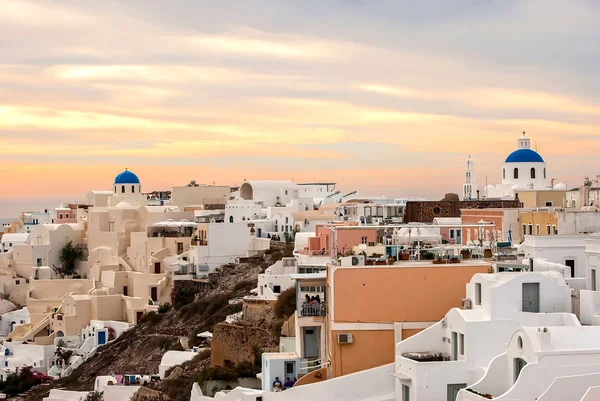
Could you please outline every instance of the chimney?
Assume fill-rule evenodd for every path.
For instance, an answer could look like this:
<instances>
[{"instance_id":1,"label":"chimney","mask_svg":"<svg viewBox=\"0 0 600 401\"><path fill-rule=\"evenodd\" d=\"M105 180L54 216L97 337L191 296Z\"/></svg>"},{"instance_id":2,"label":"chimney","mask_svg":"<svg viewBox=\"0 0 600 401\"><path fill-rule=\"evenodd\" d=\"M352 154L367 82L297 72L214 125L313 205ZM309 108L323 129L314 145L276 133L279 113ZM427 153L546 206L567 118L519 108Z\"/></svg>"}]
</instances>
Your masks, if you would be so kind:
<instances>
[{"instance_id":1,"label":"chimney","mask_svg":"<svg viewBox=\"0 0 600 401\"><path fill-rule=\"evenodd\" d=\"M551 341L551 334L548 328L546 327L539 327L538 330L538 336L540 343L541 351L543 352L547 352L552 350Z\"/></svg>"}]
</instances>

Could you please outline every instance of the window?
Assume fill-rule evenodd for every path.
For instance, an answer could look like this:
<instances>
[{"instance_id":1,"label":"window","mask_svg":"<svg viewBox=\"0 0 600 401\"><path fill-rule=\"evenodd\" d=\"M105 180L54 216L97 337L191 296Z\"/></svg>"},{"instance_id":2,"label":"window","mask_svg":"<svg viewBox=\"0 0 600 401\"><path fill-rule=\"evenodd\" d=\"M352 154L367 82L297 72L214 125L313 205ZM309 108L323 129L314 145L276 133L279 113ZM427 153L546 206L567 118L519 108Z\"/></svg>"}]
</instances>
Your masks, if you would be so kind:
<instances>
[{"instance_id":1,"label":"window","mask_svg":"<svg viewBox=\"0 0 600 401\"><path fill-rule=\"evenodd\" d=\"M597 286L596 283L596 269L591 269L591 289L592 291L596 291Z\"/></svg>"},{"instance_id":2,"label":"window","mask_svg":"<svg viewBox=\"0 0 600 401\"><path fill-rule=\"evenodd\" d=\"M278 227L279 226L275 225L275 232L278 232Z\"/></svg>"},{"instance_id":3,"label":"window","mask_svg":"<svg viewBox=\"0 0 600 401\"><path fill-rule=\"evenodd\" d=\"M362 238L361 236L361 243L363 244L367 244L367 237L363 236Z\"/></svg>"},{"instance_id":4,"label":"window","mask_svg":"<svg viewBox=\"0 0 600 401\"><path fill-rule=\"evenodd\" d=\"M543 171L543 178L546 179L546 168L544 168Z\"/></svg>"},{"instance_id":5,"label":"window","mask_svg":"<svg viewBox=\"0 0 600 401\"><path fill-rule=\"evenodd\" d=\"M464 345L465 347L465 341L464 334L460 333L462 334L459 334L459 354L462 356L464 356L465 352Z\"/></svg>"},{"instance_id":6,"label":"window","mask_svg":"<svg viewBox=\"0 0 600 401\"><path fill-rule=\"evenodd\" d=\"M565 265L569 267L570 267L571 274L571 278L574 278L575 276L575 260L571 259L567 259L566 261L565 259Z\"/></svg>"},{"instance_id":7,"label":"window","mask_svg":"<svg viewBox=\"0 0 600 401\"><path fill-rule=\"evenodd\" d=\"M528 233L529 235L533 235L533 225L530 223L528 226Z\"/></svg>"},{"instance_id":8,"label":"window","mask_svg":"<svg viewBox=\"0 0 600 401\"><path fill-rule=\"evenodd\" d=\"M514 168L514 174L513 172L514 178L514 179L518 179L519 177L519 173L518 168Z\"/></svg>"},{"instance_id":9,"label":"window","mask_svg":"<svg viewBox=\"0 0 600 401\"><path fill-rule=\"evenodd\" d=\"M286 375L293 375L294 373L294 362L287 362L285 363L286 369Z\"/></svg>"},{"instance_id":10,"label":"window","mask_svg":"<svg viewBox=\"0 0 600 401\"><path fill-rule=\"evenodd\" d=\"M527 233L526 224L523 224L523 235L525 236Z\"/></svg>"},{"instance_id":11,"label":"window","mask_svg":"<svg viewBox=\"0 0 600 401\"><path fill-rule=\"evenodd\" d=\"M281 288L280 285L275 285L273 288L273 292L277 294L279 294L281 292Z\"/></svg>"},{"instance_id":12,"label":"window","mask_svg":"<svg viewBox=\"0 0 600 401\"><path fill-rule=\"evenodd\" d=\"M289 223L289 219L287 216L285 219L285 223L288 224Z\"/></svg>"},{"instance_id":13,"label":"window","mask_svg":"<svg viewBox=\"0 0 600 401\"><path fill-rule=\"evenodd\" d=\"M135 193L135 187L133 184L131 188L132 193Z\"/></svg>"},{"instance_id":14,"label":"window","mask_svg":"<svg viewBox=\"0 0 600 401\"><path fill-rule=\"evenodd\" d=\"M535 168L532 167L530 171L530 173L531 179L535 179L536 177L536 173Z\"/></svg>"},{"instance_id":15,"label":"window","mask_svg":"<svg viewBox=\"0 0 600 401\"><path fill-rule=\"evenodd\" d=\"M434 207L433 212L435 215L439 215L441 213L441 209L438 207Z\"/></svg>"},{"instance_id":16,"label":"window","mask_svg":"<svg viewBox=\"0 0 600 401\"><path fill-rule=\"evenodd\" d=\"M234 217L232 216L229 217L229 222L232 223L234 222Z\"/></svg>"},{"instance_id":17,"label":"window","mask_svg":"<svg viewBox=\"0 0 600 401\"><path fill-rule=\"evenodd\" d=\"M551 201L546 201L545 204L546 207L551 207L553 206L553 202Z\"/></svg>"},{"instance_id":18,"label":"window","mask_svg":"<svg viewBox=\"0 0 600 401\"><path fill-rule=\"evenodd\" d=\"M457 359L458 361L458 352L459 354L458 345L458 333L456 332L452 332L452 336L451 340L452 344L452 360L456 361Z\"/></svg>"},{"instance_id":19,"label":"window","mask_svg":"<svg viewBox=\"0 0 600 401\"><path fill-rule=\"evenodd\" d=\"M536 235L540 236L538 235L540 235L540 225L538 224L536 224Z\"/></svg>"},{"instance_id":20,"label":"window","mask_svg":"<svg viewBox=\"0 0 600 401\"><path fill-rule=\"evenodd\" d=\"M553 227L553 234L556 235L558 234L556 225L551 226Z\"/></svg>"},{"instance_id":21,"label":"window","mask_svg":"<svg viewBox=\"0 0 600 401\"><path fill-rule=\"evenodd\" d=\"M121 187L122 193L125 193L125 185L122 185L122 189Z\"/></svg>"},{"instance_id":22,"label":"window","mask_svg":"<svg viewBox=\"0 0 600 401\"><path fill-rule=\"evenodd\" d=\"M454 239L455 237L455 232L454 230L450 230L449 235L450 239Z\"/></svg>"},{"instance_id":23,"label":"window","mask_svg":"<svg viewBox=\"0 0 600 401\"><path fill-rule=\"evenodd\" d=\"M504 168L503 171L503 179L506 179L506 172Z\"/></svg>"},{"instance_id":24,"label":"window","mask_svg":"<svg viewBox=\"0 0 600 401\"><path fill-rule=\"evenodd\" d=\"M63 214L59 214L59 219L63 219Z\"/></svg>"},{"instance_id":25,"label":"window","mask_svg":"<svg viewBox=\"0 0 600 401\"><path fill-rule=\"evenodd\" d=\"M477 305L481 305L481 283L475 283L475 304Z\"/></svg>"},{"instance_id":26,"label":"window","mask_svg":"<svg viewBox=\"0 0 600 401\"><path fill-rule=\"evenodd\" d=\"M547 235L551 235L551 228L550 224L547 224L546 229L546 233Z\"/></svg>"}]
</instances>

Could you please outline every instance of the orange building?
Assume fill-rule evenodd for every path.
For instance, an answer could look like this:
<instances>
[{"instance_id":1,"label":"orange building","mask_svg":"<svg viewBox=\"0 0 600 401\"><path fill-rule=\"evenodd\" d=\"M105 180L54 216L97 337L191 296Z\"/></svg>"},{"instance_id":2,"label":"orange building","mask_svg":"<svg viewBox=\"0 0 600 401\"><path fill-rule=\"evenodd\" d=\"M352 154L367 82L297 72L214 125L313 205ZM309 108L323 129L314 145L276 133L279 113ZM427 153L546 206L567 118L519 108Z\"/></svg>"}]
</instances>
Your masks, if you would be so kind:
<instances>
[{"instance_id":1,"label":"orange building","mask_svg":"<svg viewBox=\"0 0 600 401\"><path fill-rule=\"evenodd\" d=\"M394 348L396 343L417 333L442 319L451 308L460 307L466 291L466 285L475 273L488 273L492 265L483 261L469 260L456 264L434 265L431 261L413 262L400 262L393 266L379 267L329 267L327 274L327 355L330 371L329 377L336 377L383 365L394 361Z\"/></svg>"}]
</instances>

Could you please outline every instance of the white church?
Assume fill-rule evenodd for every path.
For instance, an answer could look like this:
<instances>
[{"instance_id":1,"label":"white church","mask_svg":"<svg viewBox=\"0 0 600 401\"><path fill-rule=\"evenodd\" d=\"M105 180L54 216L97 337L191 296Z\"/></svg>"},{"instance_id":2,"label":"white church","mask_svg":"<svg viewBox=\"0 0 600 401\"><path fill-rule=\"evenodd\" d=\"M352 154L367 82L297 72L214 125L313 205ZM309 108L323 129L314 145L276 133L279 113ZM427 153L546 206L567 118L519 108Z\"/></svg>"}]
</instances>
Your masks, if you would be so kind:
<instances>
[{"instance_id":1,"label":"white church","mask_svg":"<svg viewBox=\"0 0 600 401\"><path fill-rule=\"evenodd\" d=\"M523 132L522 136L518 138L518 148L509 154L502 166L502 183L495 185L488 185L484 188L483 193L479 194L481 198L506 199L514 199L516 191L522 190L548 190L553 188L548 184L546 163L540 154L531 149L531 141ZM463 186L463 200L477 199L477 188L475 176L474 163L470 155L465 172L465 180ZM562 188L563 184L556 184Z\"/></svg>"}]
</instances>

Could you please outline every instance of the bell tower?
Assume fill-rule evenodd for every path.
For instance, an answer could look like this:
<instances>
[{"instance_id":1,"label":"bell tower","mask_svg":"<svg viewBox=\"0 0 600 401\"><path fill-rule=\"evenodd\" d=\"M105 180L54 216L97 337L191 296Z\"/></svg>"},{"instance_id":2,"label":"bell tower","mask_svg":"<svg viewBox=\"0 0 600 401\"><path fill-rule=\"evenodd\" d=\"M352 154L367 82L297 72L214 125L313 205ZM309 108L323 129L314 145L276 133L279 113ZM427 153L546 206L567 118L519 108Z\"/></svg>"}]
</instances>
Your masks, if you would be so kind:
<instances>
[{"instance_id":1,"label":"bell tower","mask_svg":"<svg viewBox=\"0 0 600 401\"><path fill-rule=\"evenodd\" d=\"M474 163L470 154L467 163L467 167L465 171L465 178L463 186L463 200L472 200L477 190L476 180L474 167Z\"/></svg>"}]
</instances>

